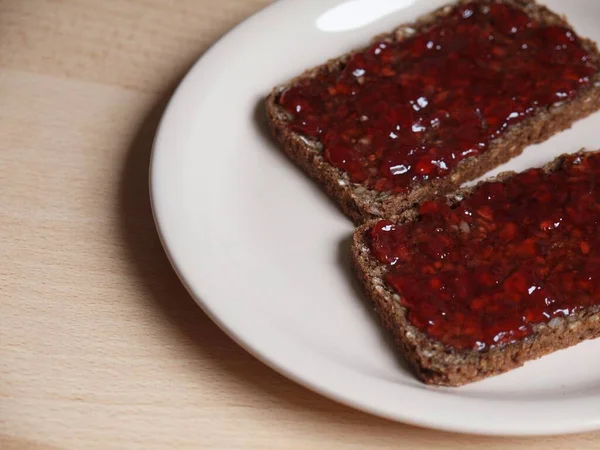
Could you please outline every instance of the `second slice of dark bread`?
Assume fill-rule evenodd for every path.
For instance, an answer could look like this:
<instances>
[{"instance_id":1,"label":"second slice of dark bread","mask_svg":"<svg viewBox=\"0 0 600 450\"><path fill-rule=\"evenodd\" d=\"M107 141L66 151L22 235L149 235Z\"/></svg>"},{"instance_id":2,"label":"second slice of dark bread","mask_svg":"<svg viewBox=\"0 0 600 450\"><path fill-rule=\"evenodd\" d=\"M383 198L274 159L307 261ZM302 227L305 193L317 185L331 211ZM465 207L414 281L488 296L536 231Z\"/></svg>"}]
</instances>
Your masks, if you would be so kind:
<instances>
[{"instance_id":1,"label":"second slice of dark bread","mask_svg":"<svg viewBox=\"0 0 600 450\"><path fill-rule=\"evenodd\" d=\"M382 263L374 256L368 231L380 220L373 220L355 230L352 245L352 264L369 300L378 314L384 326L392 335L400 352L411 365L420 379L429 384L451 386L459 386L505 372L523 365L525 362L574 345L586 339L600 337L600 292L593 293L594 303L569 315L533 325L531 335L503 345L492 346L482 350L458 349L444 344L413 324L409 319L410 310L401 303L402 293L394 290L385 280L392 267ZM449 205L456 206L473 194L481 185L500 181L508 184L515 173L504 173L494 179L460 191L445 197ZM398 227L420 221L418 209L410 209L391 219ZM562 170L565 159L570 157L563 155L544 167L543 171L548 174ZM583 160L591 155L600 158L599 152L590 153L580 152L577 156ZM505 244L497 243L499 249Z\"/></svg>"},{"instance_id":2,"label":"second slice of dark bread","mask_svg":"<svg viewBox=\"0 0 600 450\"><path fill-rule=\"evenodd\" d=\"M290 116L277 102L282 92L324 72L339 70L352 55L364 50L360 49L332 60L323 65L307 71L284 86L276 87L266 100L268 121L272 132L290 158L302 168L334 198L344 212L357 224L373 218L391 216L418 203L455 190L464 182L475 179L522 152L527 146L544 141L553 135L570 127L576 121L600 109L600 74L596 73L589 84L581 89L575 97L561 104L556 104L540 110L536 114L509 128L497 138L492 140L484 153L463 160L447 175L441 178L414 183L406 193L398 194L373 190L363 184L351 182L346 173L327 162L323 155L323 147L321 143L291 130L289 126ZM498 1L523 10L529 16L543 26L556 25L569 27L567 20L531 0L482 0L482 2ZM376 39L391 42L407 39L404 30L409 28L417 34L430 28L454 10L452 5L437 10L411 24L407 24ZM590 55L595 67L600 67L600 55L596 46L591 40L581 38L581 45ZM458 4L469 2L461 0Z\"/></svg>"}]
</instances>

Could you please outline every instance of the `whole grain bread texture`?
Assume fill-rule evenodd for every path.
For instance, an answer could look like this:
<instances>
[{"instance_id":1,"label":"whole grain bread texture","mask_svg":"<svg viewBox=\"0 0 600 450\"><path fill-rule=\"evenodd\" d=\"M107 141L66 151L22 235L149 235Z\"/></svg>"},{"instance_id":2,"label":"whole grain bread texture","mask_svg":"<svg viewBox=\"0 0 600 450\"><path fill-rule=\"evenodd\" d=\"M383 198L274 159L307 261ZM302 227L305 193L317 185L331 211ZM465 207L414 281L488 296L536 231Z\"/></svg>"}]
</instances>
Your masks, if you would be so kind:
<instances>
[{"instance_id":1,"label":"whole grain bread texture","mask_svg":"<svg viewBox=\"0 0 600 450\"><path fill-rule=\"evenodd\" d=\"M307 79L317 76L324 71L340 70L348 59L363 48L333 59L322 65L308 70L285 85L276 87L266 99L266 112L271 131L289 157L323 188L339 205L343 212L357 224L373 218L391 216L418 203L455 190L465 182L475 179L521 153L527 146L545 141L554 134L571 127L573 123L600 109L600 72L595 73L589 85L580 90L575 98L561 104L555 104L514 126L508 128L502 136L492 141L487 151L481 155L465 159L445 177L412 185L408 193L402 194L372 190L361 184L351 182L346 173L325 161L322 152L323 148L321 143L294 132L289 127L290 116L278 103L278 98L283 91ZM441 8L419 19L414 23L403 25L391 32L374 38L389 42L400 41L427 30L451 12L456 5L472 1L460 0L452 4ZM533 0L480 0L484 2L497 1L522 9L531 17L543 25L560 25L572 28L564 17L559 16ZM600 54L595 43L589 39L581 38L582 46L589 52L596 67L600 67Z\"/></svg>"},{"instance_id":2,"label":"whole grain bread texture","mask_svg":"<svg viewBox=\"0 0 600 450\"><path fill-rule=\"evenodd\" d=\"M384 279L391 267L381 263L372 255L366 232L378 220L374 220L364 224L355 231L352 242L351 263L366 294L386 329L391 333L400 352L413 368L420 379L427 384L450 386L460 386L508 371L521 366L526 362L556 351L575 345L584 340L600 337L600 304L565 318L554 318L549 323L535 325L531 336L516 342L482 351L470 350L459 350L448 347L424 333L410 323L407 317L408 310L400 304L400 294L395 292L385 284ZM477 188L479 184L445 196L450 205L454 205L466 198ZM392 219L397 225L417 221L419 216L416 209L408 209ZM560 156L544 167L545 172L560 171L564 157ZM506 172L491 180L480 183L499 181L509 182L513 172ZM584 158L590 153L581 151L578 156Z\"/></svg>"}]
</instances>

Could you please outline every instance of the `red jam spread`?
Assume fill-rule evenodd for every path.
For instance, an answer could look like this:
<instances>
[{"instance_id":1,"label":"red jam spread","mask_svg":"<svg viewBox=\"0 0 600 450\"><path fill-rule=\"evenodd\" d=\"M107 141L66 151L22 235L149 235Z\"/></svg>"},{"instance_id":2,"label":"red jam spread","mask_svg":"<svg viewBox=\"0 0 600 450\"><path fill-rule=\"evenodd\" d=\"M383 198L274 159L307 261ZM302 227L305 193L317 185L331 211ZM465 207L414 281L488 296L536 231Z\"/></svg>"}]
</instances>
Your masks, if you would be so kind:
<instances>
[{"instance_id":1,"label":"red jam spread","mask_svg":"<svg viewBox=\"0 0 600 450\"><path fill-rule=\"evenodd\" d=\"M399 42L377 42L366 50L355 54L341 68L321 71L317 76L283 92L278 101L292 116L290 127L293 131L318 140L323 144L325 159L334 166L346 172L352 181L380 191L405 192L413 183L445 176L463 159L485 152L491 141L513 125L549 106L573 98L583 86L587 86L596 70L573 30L559 26L541 26L519 9L500 3L479 1L458 7L431 28Z\"/></svg>"},{"instance_id":2,"label":"red jam spread","mask_svg":"<svg viewBox=\"0 0 600 450\"><path fill-rule=\"evenodd\" d=\"M399 294L399 302L408 309L408 316L411 323L448 346L461 349L482 349L519 340L532 334L532 324L547 323L552 325L561 318L600 303L600 154L592 154L586 157L570 156L564 159L561 169L549 174L539 169L532 169L514 176L507 182L492 182L481 185L474 193L453 208L442 201L423 203L418 221L401 226L382 219L368 231L372 251L378 260L391 266L385 282Z\"/></svg>"}]
</instances>

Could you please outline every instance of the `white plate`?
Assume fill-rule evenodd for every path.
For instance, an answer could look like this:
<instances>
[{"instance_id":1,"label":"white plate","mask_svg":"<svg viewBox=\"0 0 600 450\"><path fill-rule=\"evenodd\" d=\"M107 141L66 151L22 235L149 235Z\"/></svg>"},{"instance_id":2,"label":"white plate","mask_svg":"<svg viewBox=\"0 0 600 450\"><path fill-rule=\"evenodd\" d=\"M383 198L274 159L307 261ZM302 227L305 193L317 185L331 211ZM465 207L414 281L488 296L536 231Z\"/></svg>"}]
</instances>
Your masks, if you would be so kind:
<instances>
[{"instance_id":1,"label":"white plate","mask_svg":"<svg viewBox=\"0 0 600 450\"><path fill-rule=\"evenodd\" d=\"M245 21L214 45L191 70L174 96L164 116L155 143L151 172L151 187L155 216L166 251L187 289L211 318L242 346L275 369L307 387L346 404L388 418L429 427L471 433L524 435L574 432L600 428L600 339L548 356L513 372L458 389L430 388L418 382L394 352L353 282L348 265L348 246L353 227L320 190L289 161L266 135L262 99L273 87L307 68L367 42L370 37L429 11L447 0L281 0ZM562 152L600 147L600 115L595 115L542 145L530 148L521 156L496 171L540 165ZM566 13L581 34L600 40L600 2L594 0L546 1L557 12Z\"/></svg>"}]
</instances>

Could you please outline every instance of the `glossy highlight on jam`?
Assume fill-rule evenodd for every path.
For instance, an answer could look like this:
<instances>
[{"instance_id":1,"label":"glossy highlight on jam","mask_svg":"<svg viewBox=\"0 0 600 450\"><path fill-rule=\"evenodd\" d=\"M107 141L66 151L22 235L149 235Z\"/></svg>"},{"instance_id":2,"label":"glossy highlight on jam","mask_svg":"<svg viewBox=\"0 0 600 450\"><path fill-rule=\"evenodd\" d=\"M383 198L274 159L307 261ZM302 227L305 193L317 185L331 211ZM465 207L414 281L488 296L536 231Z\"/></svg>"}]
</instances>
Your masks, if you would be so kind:
<instances>
[{"instance_id":1,"label":"glossy highlight on jam","mask_svg":"<svg viewBox=\"0 0 600 450\"><path fill-rule=\"evenodd\" d=\"M325 160L348 174L350 180L380 191L405 192L413 183L445 176L463 159L484 153L493 139L499 136L509 127L553 104L572 99L597 71L573 30L559 26L540 26L519 9L501 3L474 2L455 9L435 26L400 42L377 42L365 51L354 54L341 68L323 71L313 78L283 92L278 101L292 116L290 126L293 131L319 140L323 144Z\"/></svg>"},{"instance_id":2,"label":"glossy highlight on jam","mask_svg":"<svg viewBox=\"0 0 600 450\"><path fill-rule=\"evenodd\" d=\"M561 170L548 174L540 169L532 169L514 176L507 182L494 182L483 184L470 196L453 208L444 201L428 202L421 205L419 221L399 227L383 219L369 230L371 249L378 260L392 266L385 280L400 296L400 303L407 308L410 322L448 346L461 349L481 349L514 341L532 334L532 324L549 323L552 327L560 318L600 303L600 153L583 158L575 155L565 158Z\"/></svg>"}]
</instances>

